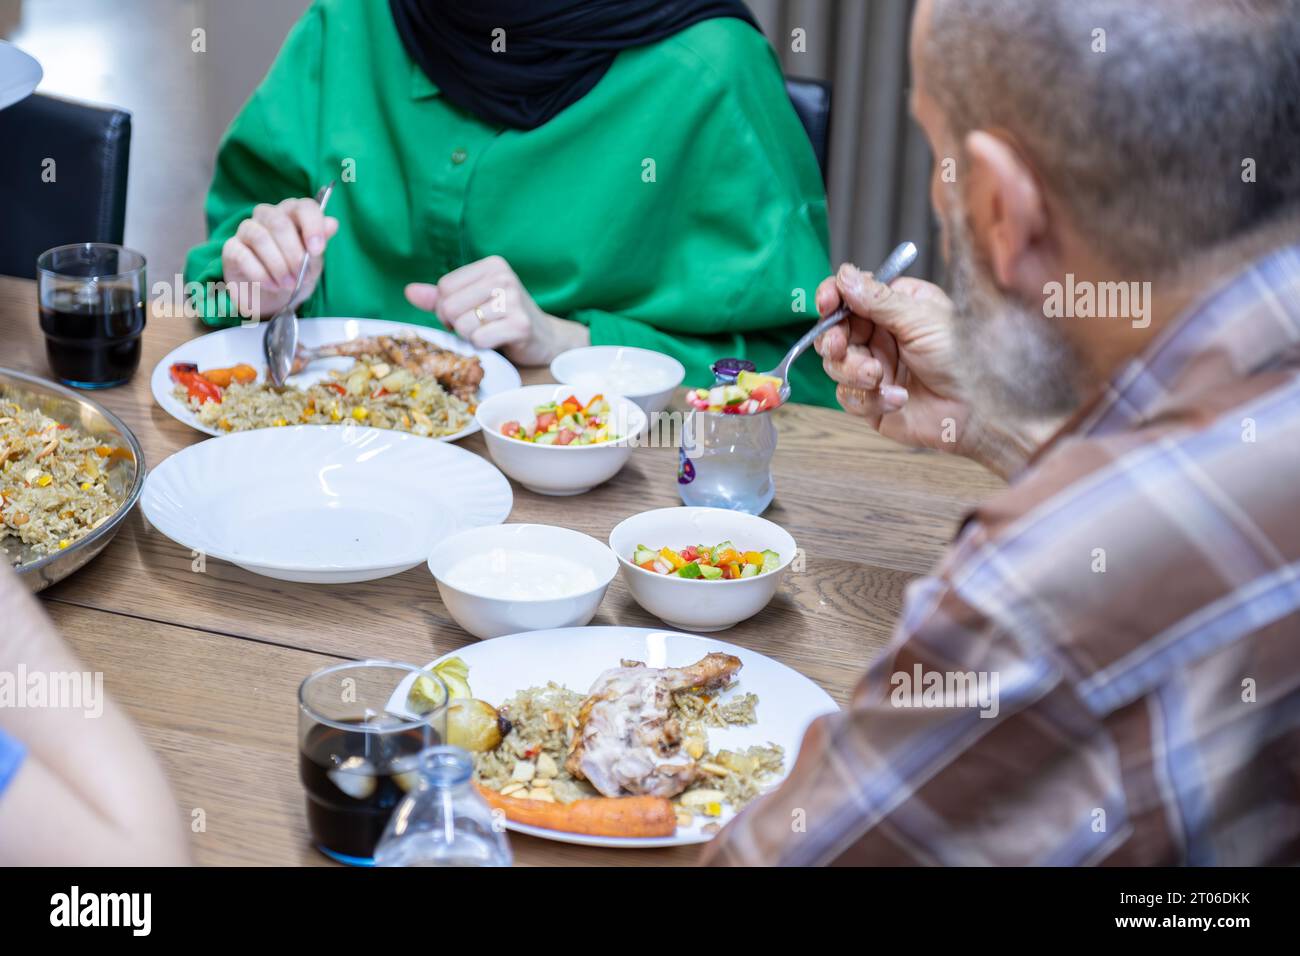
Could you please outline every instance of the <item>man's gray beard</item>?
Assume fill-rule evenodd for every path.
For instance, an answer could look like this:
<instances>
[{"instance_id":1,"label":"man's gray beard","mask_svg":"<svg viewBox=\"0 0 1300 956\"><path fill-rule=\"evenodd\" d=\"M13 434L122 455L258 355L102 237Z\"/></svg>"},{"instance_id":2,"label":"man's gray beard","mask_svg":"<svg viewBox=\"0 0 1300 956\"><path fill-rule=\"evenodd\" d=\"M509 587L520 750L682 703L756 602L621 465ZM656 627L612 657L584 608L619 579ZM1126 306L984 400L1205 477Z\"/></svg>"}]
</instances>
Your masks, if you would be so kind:
<instances>
[{"instance_id":1,"label":"man's gray beard","mask_svg":"<svg viewBox=\"0 0 1300 956\"><path fill-rule=\"evenodd\" d=\"M1000 416L1036 421L1065 417L1079 405L1078 385L1082 363L1058 326L1045 316L1041 307L1034 309L1004 295L977 263L964 216L958 213L947 222L955 338L962 360L957 373L973 404Z\"/></svg>"}]
</instances>

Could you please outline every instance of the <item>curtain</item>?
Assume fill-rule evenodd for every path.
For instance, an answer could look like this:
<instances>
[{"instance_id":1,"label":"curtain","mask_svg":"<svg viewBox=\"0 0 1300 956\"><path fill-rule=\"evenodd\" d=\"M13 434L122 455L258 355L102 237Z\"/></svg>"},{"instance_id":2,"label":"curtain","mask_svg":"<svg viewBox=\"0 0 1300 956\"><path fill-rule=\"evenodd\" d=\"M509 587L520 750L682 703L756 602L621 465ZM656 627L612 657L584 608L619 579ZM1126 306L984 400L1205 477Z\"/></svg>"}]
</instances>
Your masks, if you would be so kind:
<instances>
[{"instance_id":1,"label":"curtain","mask_svg":"<svg viewBox=\"0 0 1300 956\"><path fill-rule=\"evenodd\" d=\"M934 279L942 272L936 228L929 201L930 154L922 133L909 116L907 104L909 82L908 39L913 0L747 0L789 75L818 79L832 84L832 112L827 183L833 263L849 260L868 270L879 264L897 243L909 238L919 246L920 258L909 274ZM800 49L796 49L796 31L802 31Z\"/></svg>"}]
</instances>

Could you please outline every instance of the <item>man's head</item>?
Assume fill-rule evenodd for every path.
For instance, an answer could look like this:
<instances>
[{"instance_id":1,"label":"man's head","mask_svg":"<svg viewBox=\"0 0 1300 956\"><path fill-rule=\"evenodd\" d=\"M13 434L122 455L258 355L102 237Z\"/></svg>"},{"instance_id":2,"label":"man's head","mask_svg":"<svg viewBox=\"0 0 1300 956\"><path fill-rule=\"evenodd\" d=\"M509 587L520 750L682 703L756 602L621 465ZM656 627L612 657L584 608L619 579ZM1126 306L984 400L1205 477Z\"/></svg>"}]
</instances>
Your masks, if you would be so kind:
<instances>
[{"instance_id":1,"label":"man's head","mask_svg":"<svg viewBox=\"0 0 1300 956\"><path fill-rule=\"evenodd\" d=\"M913 109L937 157L932 190L954 276L960 338L974 361L975 385L985 397L1030 413L1058 414L1069 410L1098 336L1123 334L1119 323L1083 325L1045 318L1045 287L1071 273L1087 279L1161 282L1187 260L1300 210L1300 1L1289 0L920 0L912 31Z\"/></svg>"}]
</instances>

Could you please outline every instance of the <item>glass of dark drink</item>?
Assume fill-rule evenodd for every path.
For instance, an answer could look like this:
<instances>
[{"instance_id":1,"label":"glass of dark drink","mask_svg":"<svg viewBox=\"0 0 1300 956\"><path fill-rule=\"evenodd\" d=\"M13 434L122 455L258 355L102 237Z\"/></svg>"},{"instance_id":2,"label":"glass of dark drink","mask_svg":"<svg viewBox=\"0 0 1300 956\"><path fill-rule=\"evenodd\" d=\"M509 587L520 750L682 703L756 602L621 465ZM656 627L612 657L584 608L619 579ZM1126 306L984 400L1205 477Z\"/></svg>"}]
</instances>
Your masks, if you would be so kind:
<instances>
[{"instance_id":1,"label":"glass of dark drink","mask_svg":"<svg viewBox=\"0 0 1300 956\"><path fill-rule=\"evenodd\" d=\"M299 689L299 775L306 792L307 821L313 842L326 856L351 865L374 866L374 852L395 806L419 783L420 752L445 742L449 693L446 684L435 674L407 664L369 660L332 665L305 678Z\"/></svg>"},{"instance_id":2,"label":"glass of dark drink","mask_svg":"<svg viewBox=\"0 0 1300 956\"><path fill-rule=\"evenodd\" d=\"M56 247L41 254L37 261L38 295L41 328L45 336L49 362L54 376L66 385L89 389L110 387L128 382L140 363L142 333L145 327L146 261L141 254L117 245L101 243L80 243Z\"/></svg>"}]
</instances>

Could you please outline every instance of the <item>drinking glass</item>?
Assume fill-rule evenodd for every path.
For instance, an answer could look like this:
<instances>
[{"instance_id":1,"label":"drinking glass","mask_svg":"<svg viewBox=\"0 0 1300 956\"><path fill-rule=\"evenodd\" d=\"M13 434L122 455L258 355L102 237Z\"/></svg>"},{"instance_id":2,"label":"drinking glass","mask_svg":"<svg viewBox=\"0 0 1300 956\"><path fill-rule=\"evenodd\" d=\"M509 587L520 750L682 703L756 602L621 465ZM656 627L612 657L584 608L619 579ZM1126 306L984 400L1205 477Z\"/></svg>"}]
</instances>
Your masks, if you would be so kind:
<instances>
[{"instance_id":1,"label":"drinking glass","mask_svg":"<svg viewBox=\"0 0 1300 956\"><path fill-rule=\"evenodd\" d=\"M330 858L353 865L374 865L374 852L394 807L420 783L419 756L425 749L445 743L449 688L436 674L404 663L370 660L332 665L307 677L299 688L299 775L306 792L307 819L313 843Z\"/></svg>"},{"instance_id":2,"label":"drinking glass","mask_svg":"<svg viewBox=\"0 0 1300 956\"><path fill-rule=\"evenodd\" d=\"M38 295L40 324L46 340L47 354L53 375L64 384L83 389L106 388L128 382L140 363L142 333L145 327L146 260L140 253L117 245L102 243L79 243L52 248L41 254L37 261Z\"/></svg>"}]
</instances>

